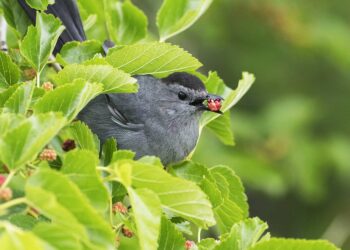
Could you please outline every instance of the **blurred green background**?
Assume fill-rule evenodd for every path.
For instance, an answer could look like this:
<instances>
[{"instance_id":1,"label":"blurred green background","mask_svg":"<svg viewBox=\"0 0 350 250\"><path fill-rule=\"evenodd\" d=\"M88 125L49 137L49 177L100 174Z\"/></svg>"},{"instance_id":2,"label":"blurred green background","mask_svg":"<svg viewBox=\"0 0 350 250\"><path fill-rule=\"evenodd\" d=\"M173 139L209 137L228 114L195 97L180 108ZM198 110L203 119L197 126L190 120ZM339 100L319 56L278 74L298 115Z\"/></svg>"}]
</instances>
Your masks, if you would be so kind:
<instances>
[{"instance_id":1,"label":"blurred green background","mask_svg":"<svg viewBox=\"0 0 350 250\"><path fill-rule=\"evenodd\" d=\"M205 131L193 159L211 165L224 164L231 166L242 179L247 190L250 206L251 216L258 216L269 223L271 233L276 236L289 237L327 238L345 250L350 249L350 14L350 1L302 0L289 1L285 0L215 0L205 15L192 28L169 41L178 44L193 53L205 65L201 71L216 70L229 86L235 87L243 71L253 72L257 79L251 90L233 110L232 121L236 144L234 147L222 145L209 131ZM152 31L155 13L161 4L160 0L139 0L134 2L145 10L151 18L150 23Z\"/></svg>"}]
</instances>

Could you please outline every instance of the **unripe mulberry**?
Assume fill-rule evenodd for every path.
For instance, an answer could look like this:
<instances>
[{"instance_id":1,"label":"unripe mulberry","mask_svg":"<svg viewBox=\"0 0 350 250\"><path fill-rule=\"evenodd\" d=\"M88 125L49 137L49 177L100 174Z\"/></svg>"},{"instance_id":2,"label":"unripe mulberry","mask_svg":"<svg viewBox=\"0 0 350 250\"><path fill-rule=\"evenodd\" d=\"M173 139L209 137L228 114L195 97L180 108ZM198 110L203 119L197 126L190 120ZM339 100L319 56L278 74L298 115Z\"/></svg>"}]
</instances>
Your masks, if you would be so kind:
<instances>
[{"instance_id":1,"label":"unripe mulberry","mask_svg":"<svg viewBox=\"0 0 350 250\"><path fill-rule=\"evenodd\" d=\"M120 212L118 213L126 214L128 211L127 207L125 207L123 203L119 202L118 202L114 204L113 203L112 210L115 213Z\"/></svg>"},{"instance_id":2,"label":"unripe mulberry","mask_svg":"<svg viewBox=\"0 0 350 250\"><path fill-rule=\"evenodd\" d=\"M7 201L11 199L12 199L13 194L11 189L7 187L3 189L0 189L0 200L3 201Z\"/></svg>"},{"instance_id":3,"label":"unripe mulberry","mask_svg":"<svg viewBox=\"0 0 350 250\"><path fill-rule=\"evenodd\" d=\"M131 238L133 236L133 232L129 229L125 227L123 227L122 230L122 234L126 237Z\"/></svg>"},{"instance_id":4,"label":"unripe mulberry","mask_svg":"<svg viewBox=\"0 0 350 250\"><path fill-rule=\"evenodd\" d=\"M53 90L53 84L50 82L45 82L42 84L42 88L46 91L50 91Z\"/></svg>"},{"instance_id":5,"label":"unripe mulberry","mask_svg":"<svg viewBox=\"0 0 350 250\"><path fill-rule=\"evenodd\" d=\"M56 151L52 149L44 149L41 153L39 157L40 160L52 161L56 160L57 156Z\"/></svg>"}]
</instances>

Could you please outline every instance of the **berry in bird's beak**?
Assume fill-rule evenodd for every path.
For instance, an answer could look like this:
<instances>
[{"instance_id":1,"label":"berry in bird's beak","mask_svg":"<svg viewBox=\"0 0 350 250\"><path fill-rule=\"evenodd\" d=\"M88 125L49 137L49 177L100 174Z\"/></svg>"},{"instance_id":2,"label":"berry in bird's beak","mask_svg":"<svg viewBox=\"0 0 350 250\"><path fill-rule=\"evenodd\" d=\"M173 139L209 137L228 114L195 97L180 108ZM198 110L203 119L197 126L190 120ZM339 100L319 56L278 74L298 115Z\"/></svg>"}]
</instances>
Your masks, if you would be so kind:
<instances>
[{"instance_id":1,"label":"berry in bird's beak","mask_svg":"<svg viewBox=\"0 0 350 250\"><path fill-rule=\"evenodd\" d=\"M208 110L213 111L211 112L223 113L220 110L222 106L222 103L221 103L223 99L222 97L210 94L208 94L207 97L207 104Z\"/></svg>"},{"instance_id":2,"label":"berry in bird's beak","mask_svg":"<svg viewBox=\"0 0 350 250\"><path fill-rule=\"evenodd\" d=\"M214 99L208 99L208 107L210 111L216 112L220 111L221 107L221 99L217 99L213 100Z\"/></svg>"}]
</instances>

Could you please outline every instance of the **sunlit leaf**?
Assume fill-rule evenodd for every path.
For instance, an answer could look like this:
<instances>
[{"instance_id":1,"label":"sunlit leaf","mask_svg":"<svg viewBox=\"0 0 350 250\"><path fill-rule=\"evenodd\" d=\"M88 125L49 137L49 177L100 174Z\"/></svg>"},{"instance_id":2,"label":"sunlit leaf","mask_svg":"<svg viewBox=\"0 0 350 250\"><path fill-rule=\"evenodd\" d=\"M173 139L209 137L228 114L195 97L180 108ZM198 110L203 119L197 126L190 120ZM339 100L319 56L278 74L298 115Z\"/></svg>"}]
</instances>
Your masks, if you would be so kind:
<instances>
[{"instance_id":1,"label":"sunlit leaf","mask_svg":"<svg viewBox=\"0 0 350 250\"><path fill-rule=\"evenodd\" d=\"M157 76L165 76L171 73L181 71L193 71L197 69L201 66L201 63L190 54L177 46L166 43L162 43L152 42L154 43L138 44L125 46L108 55L106 59L111 65L132 75L141 74L149 74Z\"/></svg>"},{"instance_id":2,"label":"sunlit leaf","mask_svg":"<svg viewBox=\"0 0 350 250\"><path fill-rule=\"evenodd\" d=\"M72 123L71 126L70 125L69 130L76 144L79 148L89 150L93 152L97 155L99 154L100 150L100 143L98 137L94 134L92 132L88 126L84 123L79 121Z\"/></svg>"},{"instance_id":3,"label":"sunlit leaf","mask_svg":"<svg viewBox=\"0 0 350 250\"><path fill-rule=\"evenodd\" d=\"M176 1L170 0L164 0L164 1L157 15L157 24L159 31L161 41L164 41L169 38L185 30L190 27L193 23L197 21L202 14L206 11L212 2L212 0L180 0Z\"/></svg>"},{"instance_id":4,"label":"sunlit leaf","mask_svg":"<svg viewBox=\"0 0 350 250\"><path fill-rule=\"evenodd\" d=\"M47 7L49 4L53 4L54 2L54 0L25 0L29 6L35 9L43 11L47 9Z\"/></svg>"},{"instance_id":5,"label":"sunlit leaf","mask_svg":"<svg viewBox=\"0 0 350 250\"><path fill-rule=\"evenodd\" d=\"M173 223L163 216L161 220L161 228L158 243L159 243L158 250L169 249L184 249L185 243L185 239L182 234L178 231L176 227Z\"/></svg>"},{"instance_id":6,"label":"sunlit leaf","mask_svg":"<svg viewBox=\"0 0 350 250\"><path fill-rule=\"evenodd\" d=\"M4 105L4 112L8 112L15 113L25 114L30 105L34 89L34 85L35 86L33 82L25 82L27 83L22 83L13 93L7 100Z\"/></svg>"},{"instance_id":7,"label":"sunlit leaf","mask_svg":"<svg viewBox=\"0 0 350 250\"><path fill-rule=\"evenodd\" d=\"M33 232L36 235L46 242L57 249L69 249L80 250L84 249L82 243L79 238L76 234L72 233L66 228L53 223L39 223L34 227Z\"/></svg>"},{"instance_id":8,"label":"sunlit leaf","mask_svg":"<svg viewBox=\"0 0 350 250\"><path fill-rule=\"evenodd\" d=\"M138 238L139 239L140 249L145 250L152 250L157 249L158 243L158 237L160 228L161 218L161 205L159 199L156 194L151 191L147 189L136 189L128 188L128 192L130 201L132 207L134 220L136 225Z\"/></svg>"},{"instance_id":9,"label":"sunlit leaf","mask_svg":"<svg viewBox=\"0 0 350 250\"><path fill-rule=\"evenodd\" d=\"M130 0L127 0L122 2L115 2L111 3L110 9L107 13L107 27L112 39L118 44L131 44L136 42L142 39L146 36L147 32L147 18L143 12L133 4Z\"/></svg>"},{"instance_id":10,"label":"sunlit leaf","mask_svg":"<svg viewBox=\"0 0 350 250\"><path fill-rule=\"evenodd\" d=\"M89 202L85 195L81 191L79 187L71 181L68 177L56 171L48 169L42 169L31 176L27 182L25 189L27 198L33 206L41 213L51 219L53 223L63 227L71 233L77 235L82 242L90 241L96 245L108 249L113 247L113 243L114 239L112 230L110 226L100 215Z\"/></svg>"},{"instance_id":11,"label":"sunlit leaf","mask_svg":"<svg viewBox=\"0 0 350 250\"><path fill-rule=\"evenodd\" d=\"M108 209L109 205L109 195L96 169L98 165L98 160L97 156L98 155L86 150L75 150L67 153L63 161L62 169L62 173L66 174L79 188L88 198L92 206L103 216L105 215Z\"/></svg>"},{"instance_id":12,"label":"sunlit leaf","mask_svg":"<svg viewBox=\"0 0 350 250\"><path fill-rule=\"evenodd\" d=\"M11 58L5 53L1 51L0 52L0 89L3 88L8 87L18 82L20 76L20 72L18 66L12 62Z\"/></svg>"},{"instance_id":13,"label":"sunlit leaf","mask_svg":"<svg viewBox=\"0 0 350 250\"><path fill-rule=\"evenodd\" d=\"M74 41L66 43L64 45L60 51L60 53L56 55L56 59L61 65L65 66L68 64L81 63L85 61L93 58L96 54L101 53L103 52L101 43L95 40L87 40L89 41L80 42Z\"/></svg>"},{"instance_id":14,"label":"sunlit leaf","mask_svg":"<svg viewBox=\"0 0 350 250\"><path fill-rule=\"evenodd\" d=\"M70 83L79 78L83 79L89 82L94 82L103 84L104 89L103 90L104 93L120 92L129 93L133 92L137 92L138 86L135 78L130 77L130 75L123 72L123 71L116 69L109 65L83 65L73 64L67 66L54 77L55 83L59 85Z\"/></svg>"},{"instance_id":15,"label":"sunlit leaf","mask_svg":"<svg viewBox=\"0 0 350 250\"><path fill-rule=\"evenodd\" d=\"M37 101L34 107L34 113L44 113L52 111L58 112L62 112L66 118L70 121L74 119L79 112L84 108L87 103L95 97L102 92L102 85L95 83L87 83L82 79L78 79L70 84L66 84L55 89L51 91L44 95L41 99Z\"/></svg>"},{"instance_id":16,"label":"sunlit leaf","mask_svg":"<svg viewBox=\"0 0 350 250\"><path fill-rule=\"evenodd\" d=\"M234 225L228 235L224 235L221 239L221 243L213 249L218 250L246 250L250 249L259 241L261 237L268 227L266 223L262 222L259 218L249 218ZM269 239L269 234L266 234L260 241L264 241ZM274 249L273 247L269 249Z\"/></svg>"},{"instance_id":17,"label":"sunlit leaf","mask_svg":"<svg viewBox=\"0 0 350 250\"><path fill-rule=\"evenodd\" d=\"M57 40L64 29L59 20L53 16L48 14L42 13L37 13L36 18L36 26L30 26L20 46L21 53L37 72L41 72L53 50L57 41Z\"/></svg>"},{"instance_id":18,"label":"sunlit leaf","mask_svg":"<svg viewBox=\"0 0 350 250\"><path fill-rule=\"evenodd\" d=\"M25 250L30 250L34 249L37 250L41 250L52 249L52 248L49 244L42 240L30 231L23 231L8 223L1 223L0 226L0 232L3 227L6 231L0 235L0 245L2 250L12 250L16 249Z\"/></svg>"},{"instance_id":19,"label":"sunlit leaf","mask_svg":"<svg viewBox=\"0 0 350 250\"><path fill-rule=\"evenodd\" d=\"M327 241L323 240L314 240L294 239L272 238L270 240L261 242L256 244L254 247L250 248L250 250L305 250L338 250L340 249Z\"/></svg>"},{"instance_id":20,"label":"sunlit leaf","mask_svg":"<svg viewBox=\"0 0 350 250\"><path fill-rule=\"evenodd\" d=\"M65 124L66 120L60 114L54 113L49 113L43 114L34 115L17 124L5 133L0 135L0 159L10 168L17 168L30 161L35 159L37 155L40 151L58 132Z\"/></svg>"},{"instance_id":21,"label":"sunlit leaf","mask_svg":"<svg viewBox=\"0 0 350 250\"><path fill-rule=\"evenodd\" d=\"M4 14L4 16L8 25L12 27L16 34L19 38L23 38L27 31L28 26L32 24L29 18L21 6L18 1L8 0L0 0Z\"/></svg>"},{"instance_id":22,"label":"sunlit leaf","mask_svg":"<svg viewBox=\"0 0 350 250\"><path fill-rule=\"evenodd\" d=\"M129 168L132 168L132 185L137 188L146 188L151 190L159 196L164 211L172 215L176 215L184 218L203 228L207 228L207 227L215 224L215 222L210 202L208 201L206 196L196 184L192 182L172 176L163 169L159 167L139 162L127 161L120 161L118 169L123 165Z\"/></svg>"}]
</instances>

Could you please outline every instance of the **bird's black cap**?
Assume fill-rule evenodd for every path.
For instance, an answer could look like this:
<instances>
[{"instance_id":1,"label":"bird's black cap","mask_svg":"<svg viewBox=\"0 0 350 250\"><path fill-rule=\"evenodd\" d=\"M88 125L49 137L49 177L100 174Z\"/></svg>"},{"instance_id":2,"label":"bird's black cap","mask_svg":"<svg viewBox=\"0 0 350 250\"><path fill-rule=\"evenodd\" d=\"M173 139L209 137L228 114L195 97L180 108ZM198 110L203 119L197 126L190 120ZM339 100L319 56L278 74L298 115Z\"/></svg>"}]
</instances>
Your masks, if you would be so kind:
<instances>
[{"instance_id":1,"label":"bird's black cap","mask_svg":"<svg viewBox=\"0 0 350 250\"><path fill-rule=\"evenodd\" d=\"M167 77L162 79L163 82L167 84L178 84L190 89L197 90L205 90L205 87L202 81L197 77L191 74L184 72L177 72L172 74Z\"/></svg>"}]
</instances>

